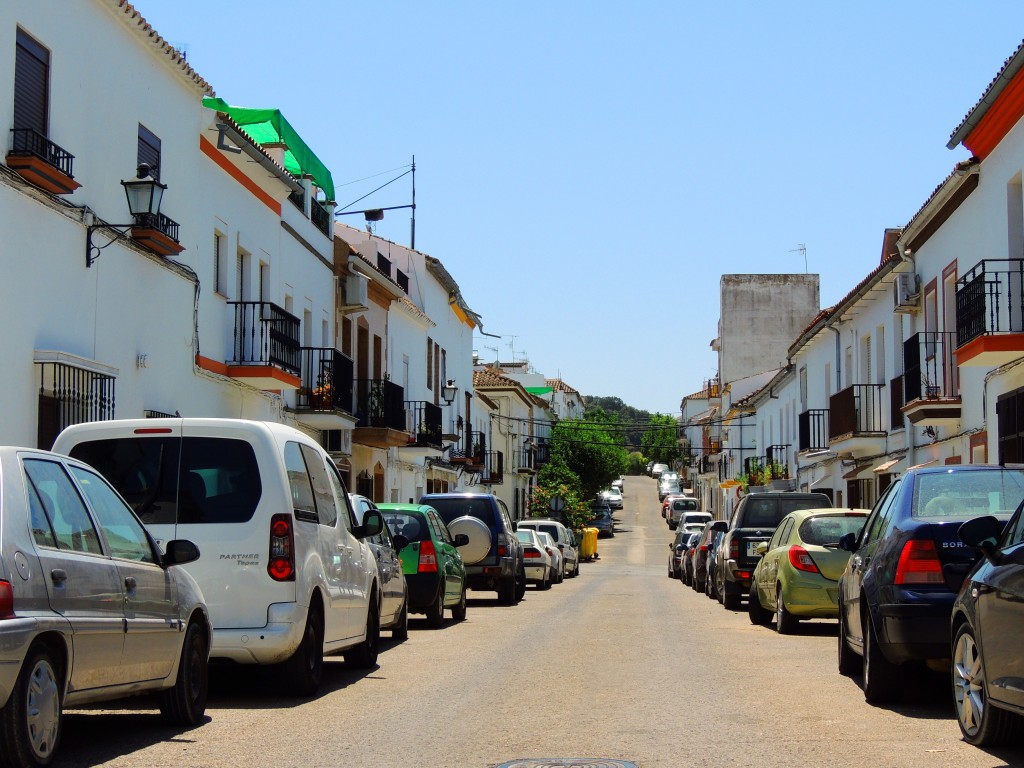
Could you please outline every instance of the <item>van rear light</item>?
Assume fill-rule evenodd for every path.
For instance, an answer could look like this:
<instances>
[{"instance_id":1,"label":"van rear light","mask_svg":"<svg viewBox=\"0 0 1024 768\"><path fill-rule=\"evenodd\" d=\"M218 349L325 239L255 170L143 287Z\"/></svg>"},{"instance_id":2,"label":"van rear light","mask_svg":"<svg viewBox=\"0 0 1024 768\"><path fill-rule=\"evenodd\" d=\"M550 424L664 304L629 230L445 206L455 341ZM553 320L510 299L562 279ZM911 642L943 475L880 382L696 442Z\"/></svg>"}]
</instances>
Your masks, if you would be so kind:
<instances>
[{"instance_id":1,"label":"van rear light","mask_svg":"<svg viewBox=\"0 0 1024 768\"><path fill-rule=\"evenodd\" d=\"M789 548L788 552L789 562L795 569L806 572L813 573L821 573L806 549L798 545L794 545Z\"/></svg>"},{"instance_id":2,"label":"van rear light","mask_svg":"<svg viewBox=\"0 0 1024 768\"><path fill-rule=\"evenodd\" d=\"M436 573L438 569L437 564L436 551L432 540L425 540L420 544L419 557L419 562L417 570L420 573Z\"/></svg>"},{"instance_id":3,"label":"van rear light","mask_svg":"<svg viewBox=\"0 0 1024 768\"><path fill-rule=\"evenodd\" d=\"M291 516L287 514L276 514L271 518L268 574L276 581L294 581L295 577L294 558L294 535Z\"/></svg>"},{"instance_id":4,"label":"van rear light","mask_svg":"<svg viewBox=\"0 0 1024 768\"><path fill-rule=\"evenodd\" d=\"M13 591L11 585L8 581L0 581L0 620L13 618L15 617L14 606Z\"/></svg>"},{"instance_id":5,"label":"van rear light","mask_svg":"<svg viewBox=\"0 0 1024 768\"><path fill-rule=\"evenodd\" d=\"M898 585L911 584L941 584L945 582L934 541L930 539L910 539L904 546L898 562L894 583Z\"/></svg>"},{"instance_id":6,"label":"van rear light","mask_svg":"<svg viewBox=\"0 0 1024 768\"><path fill-rule=\"evenodd\" d=\"M154 427L152 428L137 428L133 430L134 434L168 434L172 433L172 429L168 428L158 428Z\"/></svg>"}]
</instances>

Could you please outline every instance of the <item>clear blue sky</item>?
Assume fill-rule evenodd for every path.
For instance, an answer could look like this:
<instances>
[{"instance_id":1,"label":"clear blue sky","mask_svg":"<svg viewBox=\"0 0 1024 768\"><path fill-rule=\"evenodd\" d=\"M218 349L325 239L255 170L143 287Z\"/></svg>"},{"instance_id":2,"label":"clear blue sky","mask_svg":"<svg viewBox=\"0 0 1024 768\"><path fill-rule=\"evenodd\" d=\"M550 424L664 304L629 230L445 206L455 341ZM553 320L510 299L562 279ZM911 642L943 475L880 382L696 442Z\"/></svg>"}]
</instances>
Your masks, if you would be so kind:
<instances>
[{"instance_id":1,"label":"clear blue sky","mask_svg":"<svg viewBox=\"0 0 1024 768\"><path fill-rule=\"evenodd\" d=\"M614 395L639 408L670 414L717 369L709 343L716 334L720 274L805 271L797 246L806 243L809 271L820 273L822 306L836 302L878 263L884 228L904 225L967 151L945 149L947 139L1024 37L1024 1L992 0L977 5L945 0L834 2L538 1L351 2L239 0L134 0L136 7L171 44L186 47L190 64L232 105L279 108L333 173L342 206L397 174L375 176L417 160L417 248L443 261L495 339L479 337L477 348L484 359L526 356L541 373L561 377L586 395ZM408 204L409 179L402 179L355 208ZM408 245L408 211L395 211L378 227L377 234Z\"/></svg>"}]
</instances>

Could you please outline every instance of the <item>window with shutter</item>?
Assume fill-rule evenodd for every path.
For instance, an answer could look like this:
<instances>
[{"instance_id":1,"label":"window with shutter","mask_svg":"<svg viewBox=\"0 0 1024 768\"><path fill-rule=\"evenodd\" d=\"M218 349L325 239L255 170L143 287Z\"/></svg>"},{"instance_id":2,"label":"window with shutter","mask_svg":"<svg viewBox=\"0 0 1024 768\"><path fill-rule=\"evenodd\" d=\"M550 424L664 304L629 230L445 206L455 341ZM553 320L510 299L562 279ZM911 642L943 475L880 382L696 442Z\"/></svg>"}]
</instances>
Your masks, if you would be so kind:
<instances>
[{"instance_id":1,"label":"window with shutter","mask_svg":"<svg viewBox=\"0 0 1024 768\"><path fill-rule=\"evenodd\" d=\"M151 177L160 181L161 143L159 138L140 123L138 129L138 158L137 163L140 165L145 164L149 165Z\"/></svg>"},{"instance_id":2,"label":"window with shutter","mask_svg":"<svg viewBox=\"0 0 1024 768\"><path fill-rule=\"evenodd\" d=\"M49 51L19 28L16 38L15 87L13 110L13 128L18 129L33 129L43 136L48 136L48 91Z\"/></svg>"}]
</instances>

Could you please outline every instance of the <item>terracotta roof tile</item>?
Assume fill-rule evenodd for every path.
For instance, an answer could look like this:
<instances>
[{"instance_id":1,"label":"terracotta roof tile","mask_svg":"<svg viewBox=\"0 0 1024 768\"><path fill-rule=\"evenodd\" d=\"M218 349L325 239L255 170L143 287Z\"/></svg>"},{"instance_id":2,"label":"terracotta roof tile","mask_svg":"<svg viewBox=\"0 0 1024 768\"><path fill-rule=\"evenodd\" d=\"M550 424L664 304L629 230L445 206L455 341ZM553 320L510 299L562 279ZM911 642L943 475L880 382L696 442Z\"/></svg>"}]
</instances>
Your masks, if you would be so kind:
<instances>
[{"instance_id":1,"label":"terracotta roof tile","mask_svg":"<svg viewBox=\"0 0 1024 768\"><path fill-rule=\"evenodd\" d=\"M1005 83L1000 84L1008 68L1024 49L1024 40L1016 50L1004 62L1002 66L976 103L968 112L960 123L951 134L949 143L947 147L951 149L956 146L954 141L971 118L980 110L982 115L994 101L997 95L994 91L998 84L1000 92ZM963 135L960 140L967 137Z\"/></svg>"},{"instance_id":2,"label":"terracotta roof tile","mask_svg":"<svg viewBox=\"0 0 1024 768\"><path fill-rule=\"evenodd\" d=\"M190 80L206 94L212 96L216 95L212 86L195 71L186 61L185 56L166 41L146 20L128 0L107 0L113 4L114 8L122 11L129 22L133 22L142 36L147 37L156 48L162 52L179 68L186 78Z\"/></svg>"}]
</instances>

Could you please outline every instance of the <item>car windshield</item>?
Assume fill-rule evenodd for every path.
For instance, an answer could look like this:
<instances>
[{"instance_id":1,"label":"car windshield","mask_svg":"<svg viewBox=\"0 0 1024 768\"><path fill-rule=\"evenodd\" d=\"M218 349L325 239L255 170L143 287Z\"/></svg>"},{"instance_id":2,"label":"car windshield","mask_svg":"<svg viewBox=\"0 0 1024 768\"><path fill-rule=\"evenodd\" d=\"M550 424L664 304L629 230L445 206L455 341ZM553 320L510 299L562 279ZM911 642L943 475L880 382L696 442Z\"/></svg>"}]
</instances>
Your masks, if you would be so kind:
<instances>
[{"instance_id":1,"label":"car windshield","mask_svg":"<svg viewBox=\"0 0 1024 768\"><path fill-rule=\"evenodd\" d=\"M1013 513L1024 497L1024 471L993 468L977 470L934 472L924 472L916 477L912 516L917 517L948 517L965 519L985 515L1008 515Z\"/></svg>"},{"instance_id":2,"label":"car windshield","mask_svg":"<svg viewBox=\"0 0 1024 768\"><path fill-rule=\"evenodd\" d=\"M673 501L673 510L678 511L697 511L697 500L678 499Z\"/></svg>"},{"instance_id":3,"label":"car windshield","mask_svg":"<svg viewBox=\"0 0 1024 768\"><path fill-rule=\"evenodd\" d=\"M489 499L475 499L471 497L441 497L427 497L430 501L423 501L434 508L440 515L447 525L457 518L467 516L475 517L491 527L494 522L494 513Z\"/></svg>"},{"instance_id":4,"label":"car windshield","mask_svg":"<svg viewBox=\"0 0 1024 768\"><path fill-rule=\"evenodd\" d=\"M859 533L864 523L866 514L847 514L823 515L808 518L801 524L798 532L801 540L806 544L819 546L836 545L842 536L849 533Z\"/></svg>"},{"instance_id":5,"label":"car windshield","mask_svg":"<svg viewBox=\"0 0 1024 768\"><path fill-rule=\"evenodd\" d=\"M429 530L425 521L417 515L385 511L385 521L392 536L403 535L411 542L429 539Z\"/></svg>"},{"instance_id":6,"label":"car windshield","mask_svg":"<svg viewBox=\"0 0 1024 768\"><path fill-rule=\"evenodd\" d=\"M745 517L742 523L745 527L775 527L784 516L794 511L822 506L828 506L827 499L824 504L821 498L808 497L800 498L785 497L781 494L776 497L751 498L745 511Z\"/></svg>"},{"instance_id":7,"label":"car windshield","mask_svg":"<svg viewBox=\"0 0 1024 768\"><path fill-rule=\"evenodd\" d=\"M534 544L534 532L530 529L525 529L521 530L517 530L516 535L520 542L527 544Z\"/></svg>"}]
</instances>

